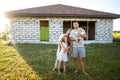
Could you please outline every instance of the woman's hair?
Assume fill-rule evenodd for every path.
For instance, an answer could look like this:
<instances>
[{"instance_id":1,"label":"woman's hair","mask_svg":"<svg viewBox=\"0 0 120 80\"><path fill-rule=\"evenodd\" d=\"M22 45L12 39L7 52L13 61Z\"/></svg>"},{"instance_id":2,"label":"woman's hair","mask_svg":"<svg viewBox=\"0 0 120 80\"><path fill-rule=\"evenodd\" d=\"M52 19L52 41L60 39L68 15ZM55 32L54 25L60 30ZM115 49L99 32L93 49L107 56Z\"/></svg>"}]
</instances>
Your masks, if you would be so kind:
<instances>
[{"instance_id":1,"label":"woman's hair","mask_svg":"<svg viewBox=\"0 0 120 80\"><path fill-rule=\"evenodd\" d=\"M69 33L67 37L67 43L69 47L71 43L70 41L69 35Z\"/></svg>"},{"instance_id":2,"label":"woman's hair","mask_svg":"<svg viewBox=\"0 0 120 80\"><path fill-rule=\"evenodd\" d=\"M70 41L69 34L65 37L67 37L67 41L68 47L70 45ZM65 28L64 33L65 33L71 28ZM65 41L63 36L62 42L66 42Z\"/></svg>"},{"instance_id":3,"label":"woman's hair","mask_svg":"<svg viewBox=\"0 0 120 80\"><path fill-rule=\"evenodd\" d=\"M63 32L64 33L66 33L68 29L66 27Z\"/></svg>"}]
</instances>

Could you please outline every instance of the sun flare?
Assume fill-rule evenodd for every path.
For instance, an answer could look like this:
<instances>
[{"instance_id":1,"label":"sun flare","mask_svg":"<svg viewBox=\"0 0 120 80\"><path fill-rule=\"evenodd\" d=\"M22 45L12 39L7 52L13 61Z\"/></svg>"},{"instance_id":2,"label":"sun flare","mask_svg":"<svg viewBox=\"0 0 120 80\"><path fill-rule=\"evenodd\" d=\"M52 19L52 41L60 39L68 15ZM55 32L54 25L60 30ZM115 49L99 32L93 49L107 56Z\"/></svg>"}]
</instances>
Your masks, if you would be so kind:
<instances>
[{"instance_id":1,"label":"sun flare","mask_svg":"<svg viewBox=\"0 0 120 80\"><path fill-rule=\"evenodd\" d=\"M6 23L7 24L9 24L9 19L6 18L3 13L0 13L0 32L4 31Z\"/></svg>"}]
</instances>

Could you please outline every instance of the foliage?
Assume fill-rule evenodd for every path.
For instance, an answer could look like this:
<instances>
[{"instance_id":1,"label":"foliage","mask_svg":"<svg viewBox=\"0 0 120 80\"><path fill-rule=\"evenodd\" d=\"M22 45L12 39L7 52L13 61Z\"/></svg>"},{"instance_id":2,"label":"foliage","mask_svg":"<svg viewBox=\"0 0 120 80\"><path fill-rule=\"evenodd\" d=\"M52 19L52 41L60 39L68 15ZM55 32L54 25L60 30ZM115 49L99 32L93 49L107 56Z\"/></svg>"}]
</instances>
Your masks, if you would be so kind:
<instances>
[{"instance_id":1,"label":"foliage","mask_svg":"<svg viewBox=\"0 0 120 80\"><path fill-rule=\"evenodd\" d=\"M113 41L116 42L120 42L120 31L114 31L113 34Z\"/></svg>"},{"instance_id":2,"label":"foliage","mask_svg":"<svg viewBox=\"0 0 120 80\"><path fill-rule=\"evenodd\" d=\"M43 41L48 41L49 39L49 28L47 27L40 27L40 40Z\"/></svg>"},{"instance_id":3,"label":"foliage","mask_svg":"<svg viewBox=\"0 0 120 80\"><path fill-rule=\"evenodd\" d=\"M10 40L10 32L9 27L11 27L7 24L5 27L5 30L2 32L0 32L0 39L5 40L5 41Z\"/></svg>"}]
</instances>

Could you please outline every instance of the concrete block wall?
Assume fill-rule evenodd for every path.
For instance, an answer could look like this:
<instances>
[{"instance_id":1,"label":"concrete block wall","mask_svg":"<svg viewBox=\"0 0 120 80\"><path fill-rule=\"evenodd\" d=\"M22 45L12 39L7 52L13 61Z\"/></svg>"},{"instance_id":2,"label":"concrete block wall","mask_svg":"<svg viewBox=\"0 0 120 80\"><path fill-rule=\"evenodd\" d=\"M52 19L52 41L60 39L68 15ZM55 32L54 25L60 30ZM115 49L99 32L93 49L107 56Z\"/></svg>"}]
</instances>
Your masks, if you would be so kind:
<instances>
[{"instance_id":1,"label":"concrete block wall","mask_svg":"<svg viewBox=\"0 0 120 80\"><path fill-rule=\"evenodd\" d=\"M112 36L113 28L113 20L107 19L109 20L103 19L99 20L97 20L95 27L95 40L100 41L108 42L112 42L113 38Z\"/></svg>"},{"instance_id":2,"label":"concrete block wall","mask_svg":"<svg viewBox=\"0 0 120 80\"><path fill-rule=\"evenodd\" d=\"M60 35L61 34L63 33L63 23L62 19L56 18L51 18L53 19L49 19L49 41L52 42L57 42Z\"/></svg>"},{"instance_id":3,"label":"concrete block wall","mask_svg":"<svg viewBox=\"0 0 120 80\"><path fill-rule=\"evenodd\" d=\"M58 18L44 18L46 19L42 18L27 18L23 17L25 18L15 18L11 19L11 26L10 24L11 28L11 39L12 43L40 43L40 20L48 20L49 22L49 42L57 42L60 35L61 34L63 33L63 23L62 19Z\"/></svg>"},{"instance_id":4,"label":"concrete block wall","mask_svg":"<svg viewBox=\"0 0 120 80\"><path fill-rule=\"evenodd\" d=\"M19 17L15 18L12 18L11 21L11 39L12 43L38 43L42 42L40 40L40 20L48 20L49 22L49 41L50 43L54 43L55 42L56 44L61 33L62 34L63 32L63 21L66 20L70 20L75 21L73 20L82 21L96 21L95 26L95 41L108 42L112 42L113 37L112 39L113 24L113 20L111 19L89 19L73 18L40 18L24 17Z\"/></svg>"},{"instance_id":5,"label":"concrete block wall","mask_svg":"<svg viewBox=\"0 0 120 80\"><path fill-rule=\"evenodd\" d=\"M12 43L38 43L39 41L40 36L38 35L40 34L39 31L40 29L38 25L39 25L38 21L36 19L32 18L13 18L11 21L11 25L10 23L11 27L11 39Z\"/></svg>"}]
</instances>

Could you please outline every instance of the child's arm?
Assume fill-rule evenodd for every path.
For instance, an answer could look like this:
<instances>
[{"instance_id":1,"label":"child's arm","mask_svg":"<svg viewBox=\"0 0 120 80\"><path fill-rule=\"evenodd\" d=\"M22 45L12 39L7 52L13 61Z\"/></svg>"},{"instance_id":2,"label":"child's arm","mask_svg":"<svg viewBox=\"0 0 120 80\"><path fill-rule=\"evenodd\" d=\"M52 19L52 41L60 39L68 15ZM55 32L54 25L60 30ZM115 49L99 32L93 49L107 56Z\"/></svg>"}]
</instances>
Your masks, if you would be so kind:
<instances>
[{"instance_id":1,"label":"child's arm","mask_svg":"<svg viewBox=\"0 0 120 80\"><path fill-rule=\"evenodd\" d=\"M59 42L61 49L63 48L64 52L68 51L66 50L68 49L64 47L62 43L62 41Z\"/></svg>"}]
</instances>

